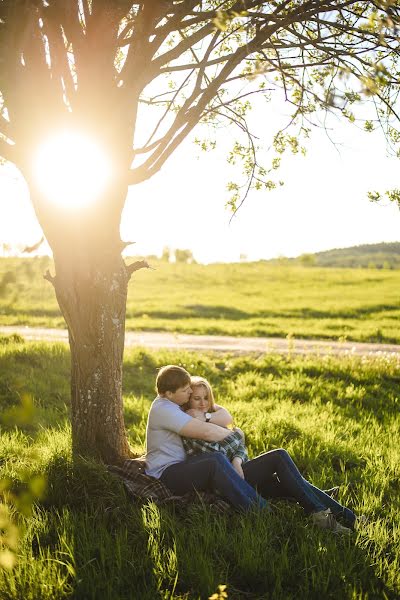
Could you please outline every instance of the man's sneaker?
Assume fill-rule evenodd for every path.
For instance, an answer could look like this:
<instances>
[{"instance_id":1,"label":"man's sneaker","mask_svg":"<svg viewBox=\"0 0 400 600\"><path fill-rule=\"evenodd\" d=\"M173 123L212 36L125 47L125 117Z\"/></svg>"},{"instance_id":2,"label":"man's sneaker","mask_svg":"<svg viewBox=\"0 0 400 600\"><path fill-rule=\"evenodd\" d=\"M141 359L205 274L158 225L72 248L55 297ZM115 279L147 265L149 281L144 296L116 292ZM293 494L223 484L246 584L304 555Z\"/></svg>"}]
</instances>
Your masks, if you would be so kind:
<instances>
[{"instance_id":1,"label":"man's sneaker","mask_svg":"<svg viewBox=\"0 0 400 600\"><path fill-rule=\"evenodd\" d=\"M340 486L335 486L329 489L323 491L332 498L336 500L338 498Z\"/></svg>"},{"instance_id":2,"label":"man's sneaker","mask_svg":"<svg viewBox=\"0 0 400 600\"><path fill-rule=\"evenodd\" d=\"M314 512L311 516L313 523L320 528L329 530L337 534L350 534L352 533L351 529L345 527L338 522L335 518L333 514L330 509Z\"/></svg>"}]
</instances>

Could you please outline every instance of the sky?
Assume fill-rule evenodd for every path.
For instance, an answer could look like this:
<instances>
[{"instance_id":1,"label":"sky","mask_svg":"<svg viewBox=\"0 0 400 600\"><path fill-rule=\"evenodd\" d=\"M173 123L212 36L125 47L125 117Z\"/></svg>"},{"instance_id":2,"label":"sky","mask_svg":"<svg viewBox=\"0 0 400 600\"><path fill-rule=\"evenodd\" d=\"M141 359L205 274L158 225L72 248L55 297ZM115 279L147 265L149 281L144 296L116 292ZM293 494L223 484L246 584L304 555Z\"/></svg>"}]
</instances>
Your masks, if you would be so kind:
<instances>
[{"instance_id":1,"label":"sky","mask_svg":"<svg viewBox=\"0 0 400 600\"><path fill-rule=\"evenodd\" d=\"M399 159L389 157L382 137L360 131L355 127L334 119L329 124L329 135L321 128L313 130L306 157L286 155L278 176L286 185L274 191L251 192L233 220L225 204L229 196L225 186L235 170L227 165L226 154L231 140L229 131L222 132L216 150L203 153L193 143L193 139L186 141L167 162L159 173L149 181L131 188L124 211L121 227L121 239L137 242L128 248L129 254L137 256L160 255L164 247L190 249L198 263L238 261L243 255L249 260L267 259L282 256L291 257L306 253L361 244L400 241L400 212L396 205L386 202L379 204L368 202L367 191L400 187ZM5 166L0 169L0 243L7 243L14 247L35 244L42 234L30 203L27 187L15 169ZM268 141L277 123L273 108L269 110L257 110L252 118L252 125L260 138Z\"/></svg>"}]
</instances>

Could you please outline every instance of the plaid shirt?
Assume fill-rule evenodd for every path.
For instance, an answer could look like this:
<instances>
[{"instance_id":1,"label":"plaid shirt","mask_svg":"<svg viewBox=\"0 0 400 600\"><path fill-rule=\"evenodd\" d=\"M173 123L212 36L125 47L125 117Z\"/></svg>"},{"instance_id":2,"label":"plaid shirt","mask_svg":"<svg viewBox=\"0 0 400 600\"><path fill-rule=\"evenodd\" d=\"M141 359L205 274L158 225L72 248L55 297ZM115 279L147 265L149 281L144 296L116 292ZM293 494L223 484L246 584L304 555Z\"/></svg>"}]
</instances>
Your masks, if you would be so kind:
<instances>
[{"instance_id":1,"label":"plaid shirt","mask_svg":"<svg viewBox=\"0 0 400 600\"><path fill-rule=\"evenodd\" d=\"M214 493L194 491L181 496L174 495L160 480L150 476L145 473L145 457L141 457L137 459L127 459L119 466L109 465L107 470L121 479L128 494L134 501L145 501L150 500L160 505L173 504L179 508L184 508L195 503L212 507L215 511L223 513L232 508L230 504Z\"/></svg>"},{"instance_id":2,"label":"plaid shirt","mask_svg":"<svg viewBox=\"0 0 400 600\"><path fill-rule=\"evenodd\" d=\"M198 439L182 437L183 446L188 456L209 452L221 452L228 458L230 462L236 457L241 458L243 463L248 461L248 456L246 448L243 442L242 436L238 431L234 431L223 440L219 442L209 442Z\"/></svg>"}]
</instances>

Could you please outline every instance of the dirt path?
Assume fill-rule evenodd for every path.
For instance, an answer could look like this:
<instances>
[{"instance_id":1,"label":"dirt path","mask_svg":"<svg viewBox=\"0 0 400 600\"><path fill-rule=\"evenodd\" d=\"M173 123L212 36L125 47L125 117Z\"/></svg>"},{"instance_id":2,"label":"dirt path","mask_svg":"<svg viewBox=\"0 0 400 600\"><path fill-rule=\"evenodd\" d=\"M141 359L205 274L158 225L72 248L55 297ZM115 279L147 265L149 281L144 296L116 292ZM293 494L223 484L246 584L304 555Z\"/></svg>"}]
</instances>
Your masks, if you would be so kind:
<instances>
[{"instance_id":1,"label":"dirt path","mask_svg":"<svg viewBox=\"0 0 400 600\"><path fill-rule=\"evenodd\" d=\"M298 354L313 354L324 355L328 354L343 355L373 355L388 354L400 356L400 345L351 342L343 342L278 338L217 336L182 334L176 334L161 332L128 332L126 334L126 346L140 346L157 349L162 348L177 349L227 351L237 353L247 353L251 352L262 353L267 352L285 354L289 353ZM0 330L0 334L7 335L16 333L29 340L54 341L68 341L67 330L25 327L21 326L2 326Z\"/></svg>"}]
</instances>

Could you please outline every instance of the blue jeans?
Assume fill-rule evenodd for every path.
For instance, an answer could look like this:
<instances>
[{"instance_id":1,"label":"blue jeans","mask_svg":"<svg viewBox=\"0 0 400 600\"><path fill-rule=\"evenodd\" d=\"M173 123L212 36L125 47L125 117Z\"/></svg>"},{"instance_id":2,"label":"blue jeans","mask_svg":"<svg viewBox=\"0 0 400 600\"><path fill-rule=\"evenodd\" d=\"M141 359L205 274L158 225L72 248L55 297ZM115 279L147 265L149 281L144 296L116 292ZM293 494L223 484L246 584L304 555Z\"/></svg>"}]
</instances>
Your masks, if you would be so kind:
<instances>
[{"instance_id":1,"label":"blue jeans","mask_svg":"<svg viewBox=\"0 0 400 600\"><path fill-rule=\"evenodd\" d=\"M353 512L339 503L304 479L288 453L283 448L267 452L244 464L243 468L245 480L240 477L233 468L228 459L221 453L206 453L190 457L185 461L166 468L161 477L162 482L177 495L182 495L194 489L201 491L212 491L217 492L234 506L237 510L245 511L256 505L263 507L267 507L266 498L285 499L289 498L300 504L308 514L330 508L334 515L342 518L350 526L354 525L355 517Z\"/></svg>"},{"instance_id":2,"label":"blue jeans","mask_svg":"<svg viewBox=\"0 0 400 600\"><path fill-rule=\"evenodd\" d=\"M224 454L216 452L195 455L182 462L167 467L163 472L160 479L171 491L178 495L182 495L193 490L217 492L238 510L246 511L253 506L267 507L267 503L256 491L253 487L238 475Z\"/></svg>"},{"instance_id":3,"label":"blue jeans","mask_svg":"<svg viewBox=\"0 0 400 600\"><path fill-rule=\"evenodd\" d=\"M356 518L353 512L339 503L324 492L303 478L296 465L285 449L276 449L265 453L244 464L243 469L246 479L264 498L289 498L300 504L308 514L330 508L335 517L340 517L349 527L353 526Z\"/></svg>"}]
</instances>

